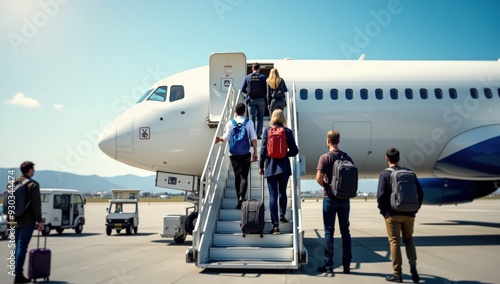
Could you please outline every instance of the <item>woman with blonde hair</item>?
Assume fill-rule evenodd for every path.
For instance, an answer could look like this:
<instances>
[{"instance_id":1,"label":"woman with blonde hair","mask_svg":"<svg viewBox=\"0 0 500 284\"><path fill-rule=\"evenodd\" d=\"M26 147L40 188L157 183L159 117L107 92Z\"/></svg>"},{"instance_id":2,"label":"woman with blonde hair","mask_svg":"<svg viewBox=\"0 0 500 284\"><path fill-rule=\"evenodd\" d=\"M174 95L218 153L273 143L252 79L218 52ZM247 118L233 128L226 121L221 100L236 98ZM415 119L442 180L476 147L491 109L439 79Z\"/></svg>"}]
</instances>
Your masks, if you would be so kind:
<instances>
[{"instance_id":1,"label":"woman with blonde hair","mask_svg":"<svg viewBox=\"0 0 500 284\"><path fill-rule=\"evenodd\" d=\"M270 113L272 114L277 107L283 111L286 106L286 102L285 93L288 91L284 80L280 77L277 69L271 68L269 76L266 81L267 83L267 93L266 97L267 101L267 106Z\"/></svg>"},{"instance_id":2,"label":"woman with blonde hair","mask_svg":"<svg viewBox=\"0 0 500 284\"><path fill-rule=\"evenodd\" d=\"M289 178L292 173L289 157L297 156L299 150L296 144L292 130L286 127L286 119L281 109L277 109L272 112L270 126L266 127L263 134L259 165L259 174L264 176L267 180L269 195L269 207L273 228L270 233L273 234L280 234L279 228L279 224L290 222L286 219L287 197L286 191ZM279 141L279 143L268 143L268 139L273 142Z\"/></svg>"}]
</instances>

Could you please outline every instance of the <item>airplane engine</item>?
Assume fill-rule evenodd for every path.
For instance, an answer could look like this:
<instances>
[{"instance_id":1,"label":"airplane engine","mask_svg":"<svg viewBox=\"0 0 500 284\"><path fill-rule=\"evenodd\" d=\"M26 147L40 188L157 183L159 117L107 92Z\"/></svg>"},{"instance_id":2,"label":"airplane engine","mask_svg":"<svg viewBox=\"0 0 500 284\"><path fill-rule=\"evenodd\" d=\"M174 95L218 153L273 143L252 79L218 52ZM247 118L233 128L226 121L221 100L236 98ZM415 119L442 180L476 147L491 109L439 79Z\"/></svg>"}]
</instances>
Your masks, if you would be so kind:
<instances>
[{"instance_id":1,"label":"airplane engine","mask_svg":"<svg viewBox=\"0 0 500 284\"><path fill-rule=\"evenodd\" d=\"M495 191L500 185L500 181L479 181L461 180L442 178L418 178L424 192L424 198L423 203L430 205L441 205L471 202L475 199L488 195Z\"/></svg>"}]
</instances>

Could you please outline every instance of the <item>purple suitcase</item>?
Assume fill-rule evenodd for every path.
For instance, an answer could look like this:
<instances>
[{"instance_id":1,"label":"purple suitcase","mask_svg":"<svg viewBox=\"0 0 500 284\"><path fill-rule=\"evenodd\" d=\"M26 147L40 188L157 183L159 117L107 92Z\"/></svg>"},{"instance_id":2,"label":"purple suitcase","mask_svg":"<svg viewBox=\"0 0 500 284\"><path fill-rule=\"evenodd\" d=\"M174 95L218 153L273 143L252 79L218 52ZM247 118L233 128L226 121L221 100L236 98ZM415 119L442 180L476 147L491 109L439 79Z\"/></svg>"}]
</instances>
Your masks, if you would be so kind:
<instances>
[{"instance_id":1,"label":"purple suitcase","mask_svg":"<svg viewBox=\"0 0 500 284\"><path fill-rule=\"evenodd\" d=\"M36 282L38 278L44 278L45 281L49 281L51 261L51 252L46 246L47 240L47 236L43 237L45 238L44 244L44 248L39 248L40 231L38 231L37 242L37 248L29 251L29 257L28 278L34 282Z\"/></svg>"}]
</instances>

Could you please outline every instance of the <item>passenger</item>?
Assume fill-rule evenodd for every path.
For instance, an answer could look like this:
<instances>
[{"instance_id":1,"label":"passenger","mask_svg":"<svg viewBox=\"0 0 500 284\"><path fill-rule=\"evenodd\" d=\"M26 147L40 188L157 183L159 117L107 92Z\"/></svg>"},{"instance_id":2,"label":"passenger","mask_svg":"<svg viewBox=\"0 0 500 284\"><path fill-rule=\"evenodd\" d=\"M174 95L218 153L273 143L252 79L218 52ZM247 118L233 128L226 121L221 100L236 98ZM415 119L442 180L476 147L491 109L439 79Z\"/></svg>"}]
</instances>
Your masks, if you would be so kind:
<instances>
[{"instance_id":1,"label":"passenger","mask_svg":"<svg viewBox=\"0 0 500 284\"><path fill-rule=\"evenodd\" d=\"M230 159L235 177L235 186L238 202L236 209L241 209L242 202L246 200L245 198L248 185L247 180L251 163L257 161L257 136L252 121L248 120L245 126L246 131L253 147L253 157L251 161L250 147L247 149L243 149L246 154L240 155L234 155L230 153ZM236 117L234 119L236 123L242 123L247 120L246 113L246 109L244 103L238 103L235 108ZM217 136L215 142L216 143L230 140L232 131L235 126L230 120L226 126L223 136Z\"/></svg>"},{"instance_id":2,"label":"passenger","mask_svg":"<svg viewBox=\"0 0 500 284\"><path fill-rule=\"evenodd\" d=\"M41 232L44 228L44 223L42 217L40 188L39 183L32 179L34 175L35 170L34 167L34 163L27 161L21 164L20 168L22 175L14 182L21 183L28 178L32 180L27 183L26 191L26 199L27 209L23 216L14 218L17 223L15 230L15 276L14 283L31 283L30 279L25 278L23 274L23 268L26 256L27 250L35 228L35 225L38 223L37 227Z\"/></svg>"},{"instance_id":3,"label":"passenger","mask_svg":"<svg viewBox=\"0 0 500 284\"><path fill-rule=\"evenodd\" d=\"M416 249L413 241L414 223L417 211L409 212L400 212L392 209L390 200L392 191L391 183L390 179L391 175L391 171L385 170L380 173L377 194L377 201L380 212L384 217L390 246L391 256L394 271L392 275L386 277L386 280L392 282L402 282L402 258L400 244L401 235L405 245L406 253L410 266L410 270L413 282L418 283L420 278L416 268L416 258L417 260ZM399 150L392 148L386 152L386 161L391 168L396 169L400 169L399 163L400 157ZM423 192L417 178L416 183L419 202L419 207L421 206L423 198Z\"/></svg>"},{"instance_id":4,"label":"passenger","mask_svg":"<svg viewBox=\"0 0 500 284\"><path fill-rule=\"evenodd\" d=\"M338 221L342 238L342 264L344 273L350 273L350 265L352 257L351 246L351 237L349 229L350 199L331 198L328 196L326 187L331 186L333 166L336 159L334 156L345 155L347 160L353 162L350 156L346 153L339 150L340 136L339 132L332 130L326 134L326 142L329 152L322 155L319 159L317 168L316 179L319 185L323 187L323 205L324 241L324 265L318 268L319 272L333 273L334 239L333 240L335 221L336 216L338 216Z\"/></svg>"},{"instance_id":5,"label":"passenger","mask_svg":"<svg viewBox=\"0 0 500 284\"><path fill-rule=\"evenodd\" d=\"M247 75L245 78L241 91L247 95L247 100L249 111L250 118L256 127L257 139L261 139L262 135L263 125L263 120L265 109L266 104L265 100L266 80L266 76L260 73L260 64L255 62L252 66L253 72ZM256 114L257 116L257 124L256 121Z\"/></svg>"},{"instance_id":6,"label":"passenger","mask_svg":"<svg viewBox=\"0 0 500 284\"><path fill-rule=\"evenodd\" d=\"M284 80L280 77L277 69L273 68L270 71L269 79L268 77L267 82L267 103L268 103L267 107L271 115L277 107L283 111L286 106L286 100L285 93L288 91Z\"/></svg>"},{"instance_id":7,"label":"passenger","mask_svg":"<svg viewBox=\"0 0 500 284\"><path fill-rule=\"evenodd\" d=\"M287 205L287 195L286 193L289 177L292 173L289 157L297 156L299 150L296 144L292 130L286 127L286 120L282 110L276 109L272 114L270 124L264 131L260 156L260 163L259 174L267 178L268 189L269 191L269 207L273 228L270 233L273 234L279 234L279 223L285 223L289 222L285 217ZM286 155L282 158L270 158L267 147L266 147L269 133L271 128L275 128L277 127L281 127L285 128L286 142L288 149L283 149L286 151ZM278 199L279 201L279 210L280 214L278 219Z\"/></svg>"},{"instance_id":8,"label":"passenger","mask_svg":"<svg viewBox=\"0 0 500 284\"><path fill-rule=\"evenodd\" d=\"M122 205L121 203L117 203L116 206L115 213L121 213L122 211Z\"/></svg>"}]
</instances>

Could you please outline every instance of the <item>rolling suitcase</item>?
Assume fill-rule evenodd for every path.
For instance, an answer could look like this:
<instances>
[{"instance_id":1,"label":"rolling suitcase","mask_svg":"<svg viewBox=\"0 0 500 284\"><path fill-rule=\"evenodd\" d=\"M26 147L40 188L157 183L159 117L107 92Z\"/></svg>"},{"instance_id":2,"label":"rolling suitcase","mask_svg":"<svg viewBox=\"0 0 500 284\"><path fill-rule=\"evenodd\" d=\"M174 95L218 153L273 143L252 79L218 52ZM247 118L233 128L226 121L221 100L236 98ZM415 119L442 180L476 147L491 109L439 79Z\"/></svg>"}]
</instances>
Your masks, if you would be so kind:
<instances>
[{"instance_id":1,"label":"rolling suitcase","mask_svg":"<svg viewBox=\"0 0 500 284\"><path fill-rule=\"evenodd\" d=\"M250 190L250 199L242 203L241 212L242 210L242 219L241 228L243 233L243 237L246 237L246 234L259 234L262 239L265 225L264 215L265 207L263 202L264 200L264 191L263 176L262 179L262 200L255 199L251 199L251 187Z\"/></svg>"},{"instance_id":2,"label":"rolling suitcase","mask_svg":"<svg viewBox=\"0 0 500 284\"><path fill-rule=\"evenodd\" d=\"M46 247L47 243L47 236L44 237L44 248L40 248L39 244L40 242L40 232L38 229L37 244L37 248L29 251L29 257L28 278L34 282L36 282L38 278L44 278L45 281L49 281L51 261L51 251Z\"/></svg>"}]
</instances>

